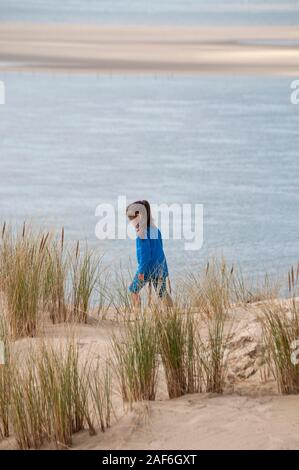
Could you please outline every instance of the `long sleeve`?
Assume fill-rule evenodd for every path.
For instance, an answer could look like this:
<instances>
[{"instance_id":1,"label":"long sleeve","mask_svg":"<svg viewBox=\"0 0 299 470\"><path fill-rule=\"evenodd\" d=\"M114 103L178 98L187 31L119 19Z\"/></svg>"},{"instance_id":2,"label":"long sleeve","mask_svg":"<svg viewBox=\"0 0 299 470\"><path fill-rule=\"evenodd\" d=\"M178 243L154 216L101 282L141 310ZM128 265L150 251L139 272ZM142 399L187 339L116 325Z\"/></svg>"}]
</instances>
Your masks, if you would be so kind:
<instances>
[{"instance_id":1,"label":"long sleeve","mask_svg":"<svg viewBox=\"0 0 299 470\"><path fill-rule=\"evenodd\" d=\"M150 242L149 238L143 239L142 239L138 237L137 240L137 249L138 267L137 274L146 274L149 272L150 264Z\"/></svg>"}]
</instances>

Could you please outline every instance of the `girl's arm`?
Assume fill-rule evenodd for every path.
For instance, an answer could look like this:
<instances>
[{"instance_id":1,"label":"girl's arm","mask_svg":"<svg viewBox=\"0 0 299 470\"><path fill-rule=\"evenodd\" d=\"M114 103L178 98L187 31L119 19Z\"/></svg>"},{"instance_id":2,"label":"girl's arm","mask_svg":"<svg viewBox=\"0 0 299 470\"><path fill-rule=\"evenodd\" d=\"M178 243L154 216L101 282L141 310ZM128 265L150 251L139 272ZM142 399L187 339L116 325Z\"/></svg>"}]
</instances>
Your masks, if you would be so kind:
<instances>
[{"instance_id":1,"label":"girl's arm","mask_svg":"<svg viewBox=\"0 0 299 470\"><path fill-rule=\"evenodd\" d=\"M148 238L144 239L138 238L138 242L139 255L140 253L138 268L137 272L138 276L144 277L144 274L147 273L149 265L150 257L150 241Z\"/></svg>"}]
</instances>

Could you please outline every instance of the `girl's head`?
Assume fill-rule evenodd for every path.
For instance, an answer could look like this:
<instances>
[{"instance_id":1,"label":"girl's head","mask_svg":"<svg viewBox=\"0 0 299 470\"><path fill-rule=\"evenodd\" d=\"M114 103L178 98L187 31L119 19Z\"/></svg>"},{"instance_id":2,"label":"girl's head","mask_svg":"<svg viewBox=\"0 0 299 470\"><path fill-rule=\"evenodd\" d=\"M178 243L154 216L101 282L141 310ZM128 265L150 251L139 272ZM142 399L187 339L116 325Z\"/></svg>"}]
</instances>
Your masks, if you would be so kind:
<instances>
[{"instance_id":1,"label":"girl's head","mask_svg":"<svg viewBox=\"0 0 299 470\"><path fill-rule=\"evenodd\" d=\"M149 202L145 200L139 200L141 201L136 201L128 206L126 212L128 218L132 223L133 221L137 222L137 220L143 225L147 227L149 227L151 224L152 219L151 215L151 211Z\"/></svg>"}]
</instances>

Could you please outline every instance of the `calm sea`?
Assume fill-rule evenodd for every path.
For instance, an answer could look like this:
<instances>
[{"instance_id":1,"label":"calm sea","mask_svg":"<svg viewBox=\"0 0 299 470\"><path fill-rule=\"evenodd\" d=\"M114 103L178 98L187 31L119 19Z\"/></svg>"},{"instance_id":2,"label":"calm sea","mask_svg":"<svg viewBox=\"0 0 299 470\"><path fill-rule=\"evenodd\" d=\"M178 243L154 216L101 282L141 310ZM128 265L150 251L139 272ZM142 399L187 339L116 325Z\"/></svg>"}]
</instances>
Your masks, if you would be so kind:
<instances>
[{"instance_id":1,"label":"calm sea","mask_svg":"<svg viewBox=\"0 0 299 470\"><path fill-rule=\"evenodd\" d=\"M62 0L0 0L0 21L66 22L120 24L161 24L202 25L293 25L299 23L299 0L189 0Z\"/></svg>"},{"instance_id":2,"label":"calm sea","mask_svg":"<svg viewBox=\"0 0 299 470\"><path fill-rule=\"evenodd\" d=\"M171 271L178 272L189 266L195 267L211 254L224 254L229 260L240 262L248 273L258 275L264 271L281 272L299 259L299 107L290 103L290 78L208 77L188 78L65 76L2 73L0 78L6 82L6 105L0 107L0 218L20 223L26 218L47 226L56 227L65 226L69 239L85 239L105 252L107 262L113 266L134 256L134 244L131 240L97 241L94 231L96 223L95 208L100 203L117 203L118 195L126 195L129 201L144 197L155 203L204 203L204 244L200 251L188 252L181 241L170 240L165 243Z\"/></svg>"}]
</instances>

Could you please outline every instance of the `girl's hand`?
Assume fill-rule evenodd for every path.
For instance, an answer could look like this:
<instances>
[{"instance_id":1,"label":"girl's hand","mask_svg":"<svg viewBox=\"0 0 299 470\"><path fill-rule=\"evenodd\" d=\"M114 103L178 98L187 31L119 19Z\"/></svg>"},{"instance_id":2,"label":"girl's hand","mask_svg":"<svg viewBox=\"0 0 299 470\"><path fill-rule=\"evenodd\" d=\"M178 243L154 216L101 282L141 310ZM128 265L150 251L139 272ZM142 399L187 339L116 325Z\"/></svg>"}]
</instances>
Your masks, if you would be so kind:
<instances>
[{"instance_id":1,"label":"girl's hand","mask_svg":"<svg viewBox=\"0 0 299 470\"><path fill-rule=\"evenodd\" d=\"M140 273L138 276L139 281L143 282L144 280L144 274Z\"/></svg>"}]
</instances>

